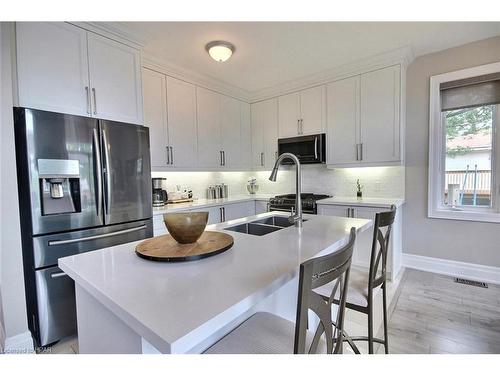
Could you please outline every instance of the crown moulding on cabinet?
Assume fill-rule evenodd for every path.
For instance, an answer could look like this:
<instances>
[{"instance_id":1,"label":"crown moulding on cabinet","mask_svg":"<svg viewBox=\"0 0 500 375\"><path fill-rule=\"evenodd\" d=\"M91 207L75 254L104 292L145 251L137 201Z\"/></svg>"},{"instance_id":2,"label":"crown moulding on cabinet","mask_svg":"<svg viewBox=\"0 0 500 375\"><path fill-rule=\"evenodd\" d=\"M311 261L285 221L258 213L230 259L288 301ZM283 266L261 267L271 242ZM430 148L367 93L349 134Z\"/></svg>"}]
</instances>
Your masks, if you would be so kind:
<instances>
[{"instance_id":1,"label":"crown moulding on cabinet","mask_svg":"<svg viewBox=\"0 0 500 375\"><path fill-rule=\"evenodd\" d=\"M404 69L414 60L415 56L412 48L408 46L389 51L316 73L257 91L248 91L223 81L201 73L172 64L159 54L144 47L146 42L128 31L105 22L77 22L73 24L94 31L88 27L95 29L98 32L105 32L137 45L141 47L142 55L142 66L185 81L235 98L249 103L253 103L337 80L379 69L390 65L401 64Z\"/></svg>"}]
</instances>

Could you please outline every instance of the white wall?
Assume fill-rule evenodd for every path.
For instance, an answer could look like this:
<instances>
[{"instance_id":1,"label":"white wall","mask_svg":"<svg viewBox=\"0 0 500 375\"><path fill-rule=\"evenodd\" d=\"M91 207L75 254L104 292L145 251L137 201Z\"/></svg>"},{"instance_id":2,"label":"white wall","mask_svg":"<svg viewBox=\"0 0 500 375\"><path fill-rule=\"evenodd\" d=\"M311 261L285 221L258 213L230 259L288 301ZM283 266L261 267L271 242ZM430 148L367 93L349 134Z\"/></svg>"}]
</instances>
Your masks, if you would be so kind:
<instances>
[{"instance_id":1,"label":"white wall","mask_svg":"<svg viewBox=\"0 0 500 375\"><path fill-rule=\"evenodd\" d=\"M7 339L25 335L28 330L27 324L22 259L17 183L13 120L11 57L11 44L13 33L13 23L1 23L1 43L0 47L1 75L0 130L1 134L0 167L0 204L2 221L0 227L0 283L2 290L1 296L5 329Z\"/></svg>"},{"instance_id":2,"label":"white wall","mask_svg":"<svg viewBox=\"0 0 500 375\"><path fill-rule=\"evenodd\" d=\"M500 61L500 36L481 41L423 56L419 57L408 67L407 76L406 158L406 181L403 249L405 253L497 267L500 267L500 229L499 224L460 221L427 218L427 207L429 112L429 76Z\"/></svg>"}]
</instances>

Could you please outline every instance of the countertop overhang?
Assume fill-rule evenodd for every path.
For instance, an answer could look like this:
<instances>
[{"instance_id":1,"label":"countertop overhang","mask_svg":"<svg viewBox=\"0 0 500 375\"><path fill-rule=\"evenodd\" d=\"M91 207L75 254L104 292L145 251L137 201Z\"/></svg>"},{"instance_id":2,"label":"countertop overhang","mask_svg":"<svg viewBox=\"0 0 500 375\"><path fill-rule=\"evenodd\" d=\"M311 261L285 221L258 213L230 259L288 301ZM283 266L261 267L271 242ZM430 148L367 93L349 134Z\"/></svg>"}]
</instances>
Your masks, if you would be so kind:
<instances>
[{"instance_id":1,"label":"countertop overhang","mask_svg":"<svg viewBox=\"0 0 500 375\"><path fill-rule=\"evenodd\" d=\"M311 215L304 215L305 221L302 228L290 227L262 236L256 236L228 231L234 238L234 246L226 252L210 258L182 263L165 263L153 262L139 258L135 253L135 247L140 241L120 245L60 259L59 266L66 273L81 287L127 324L133 330L161 352L168 353L185 353L204 338L220 329L297 276L299 265L306 260L336 250L347 242L350 228L355 226L358 232L368 229L372 224L371 220ZM225 227L275 215L289 216L285 213L270 212L209 226L207 230L223 231Z\"/></svg>"}]
</instances>

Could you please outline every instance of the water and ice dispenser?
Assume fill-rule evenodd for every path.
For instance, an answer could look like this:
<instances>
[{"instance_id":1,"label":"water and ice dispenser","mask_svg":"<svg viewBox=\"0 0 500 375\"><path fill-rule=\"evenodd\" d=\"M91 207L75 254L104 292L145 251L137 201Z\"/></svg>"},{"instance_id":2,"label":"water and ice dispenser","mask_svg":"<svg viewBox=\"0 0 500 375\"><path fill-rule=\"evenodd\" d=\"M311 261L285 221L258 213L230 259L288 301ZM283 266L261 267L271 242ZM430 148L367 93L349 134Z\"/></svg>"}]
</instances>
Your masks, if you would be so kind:
<instances>
[{"instance_id":1,"label":"water and ice dispenser","mask_svg":"<svg viewBox=\"0 0 500 375\"><path fill-rule=\"evenodd\" d=\"M38 159L38 170L41 194L41 201L42 215L48 215L70 213L81 212L80 181L80 169L78 160L44 159Z\"/></svg>"}]
</instances>

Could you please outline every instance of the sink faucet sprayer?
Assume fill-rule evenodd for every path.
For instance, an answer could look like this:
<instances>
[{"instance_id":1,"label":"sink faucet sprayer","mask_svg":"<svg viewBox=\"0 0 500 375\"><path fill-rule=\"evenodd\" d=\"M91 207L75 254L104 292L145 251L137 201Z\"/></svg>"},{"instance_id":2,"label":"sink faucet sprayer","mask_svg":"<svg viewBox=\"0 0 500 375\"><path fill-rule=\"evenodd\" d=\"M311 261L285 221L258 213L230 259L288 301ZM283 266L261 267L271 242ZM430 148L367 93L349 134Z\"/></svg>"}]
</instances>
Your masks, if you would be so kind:
<instances>
[{"instance_id":1,"label":"sink faucet sprayer","mask_svg":"<svg viewBox=\"0 0 500 375\"><path fill-rule=\"evenodd\" d=\"M268 180L275 182L278 172L279 166L284 159L289 159L293 161L296 165L296 197L295 204L296 214L294 214L292 208L292 214L289 218L289 221L295 224L296 227L302 227L302 213L301 190L301 168L299 159L294 154L290 153L282 153L277 159L274 166L271 174Z\"/></svg>"}]
</instances>

